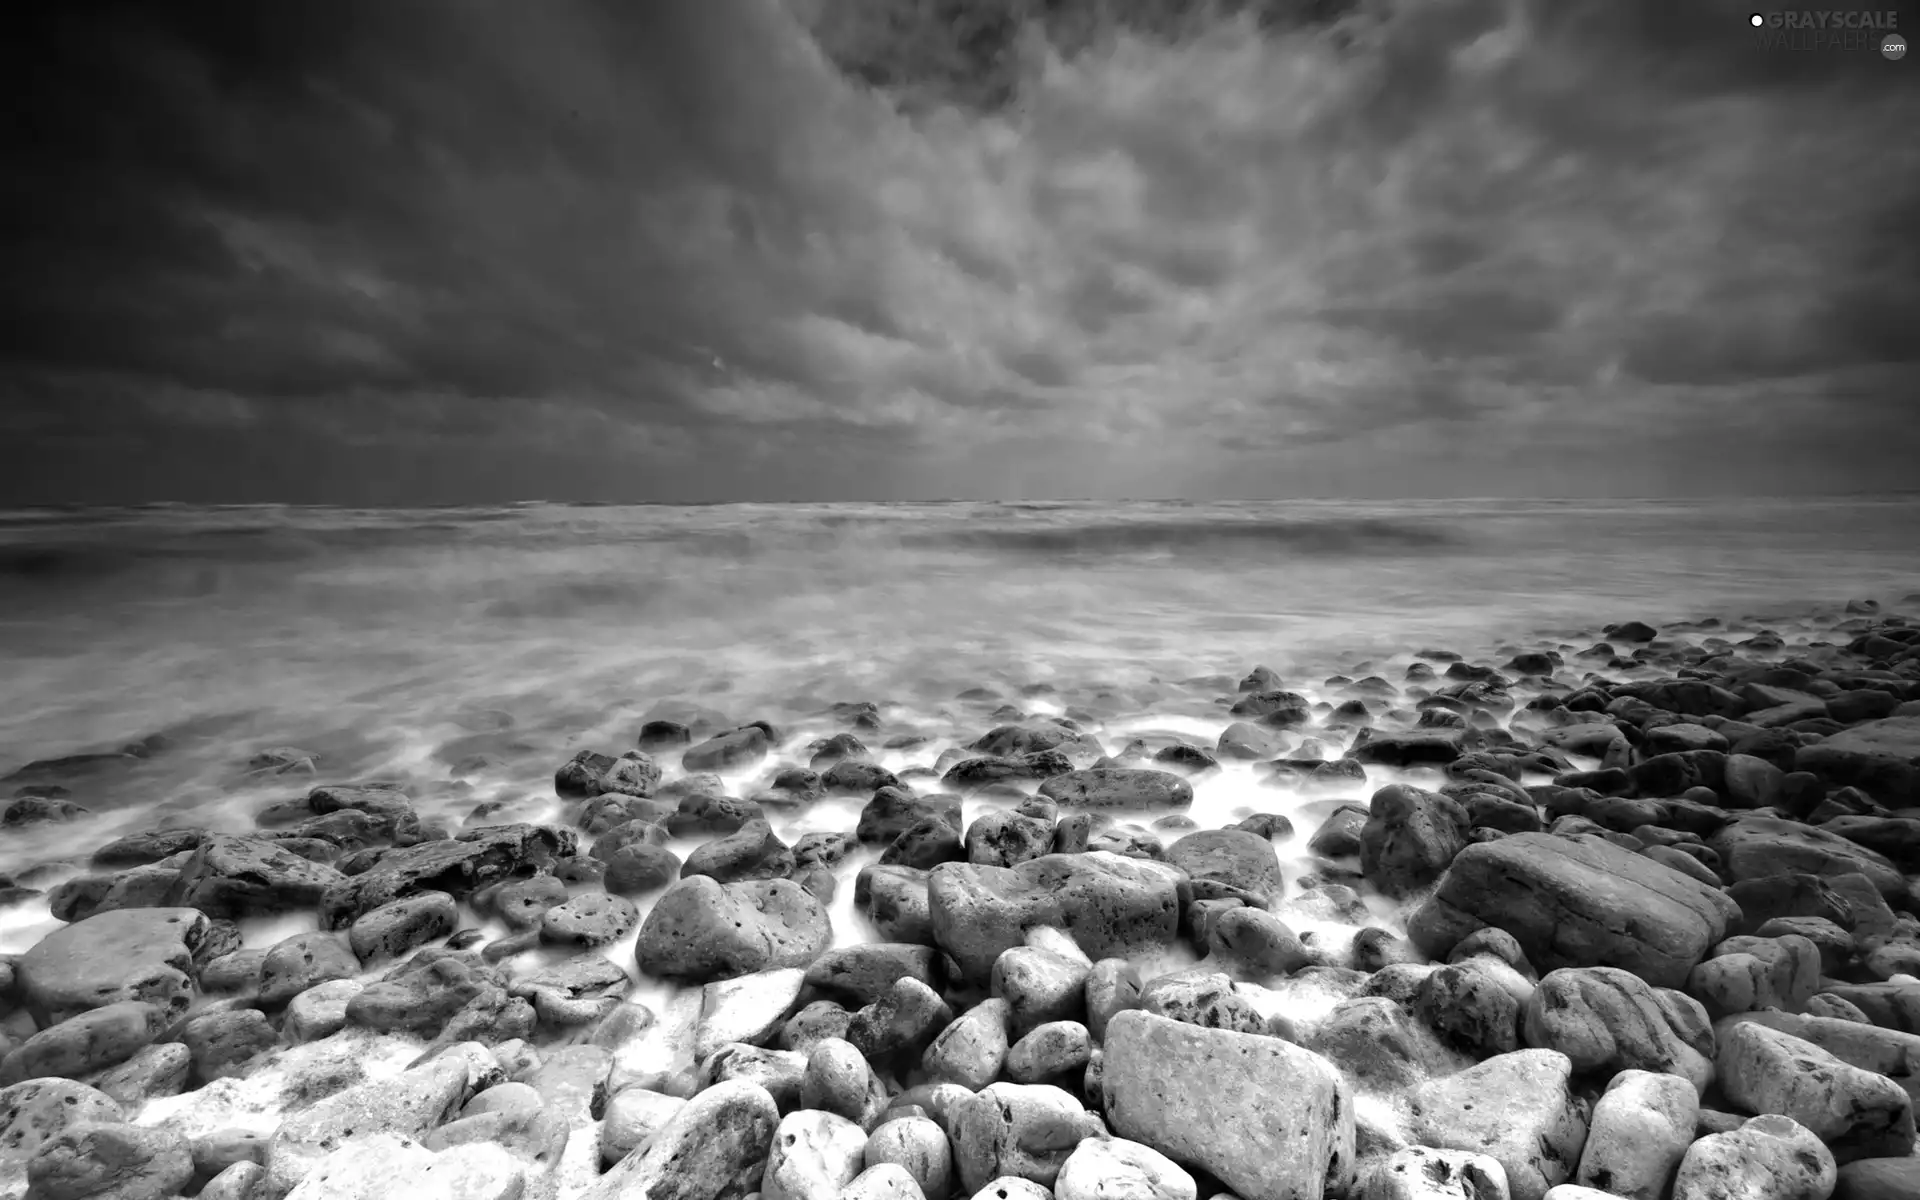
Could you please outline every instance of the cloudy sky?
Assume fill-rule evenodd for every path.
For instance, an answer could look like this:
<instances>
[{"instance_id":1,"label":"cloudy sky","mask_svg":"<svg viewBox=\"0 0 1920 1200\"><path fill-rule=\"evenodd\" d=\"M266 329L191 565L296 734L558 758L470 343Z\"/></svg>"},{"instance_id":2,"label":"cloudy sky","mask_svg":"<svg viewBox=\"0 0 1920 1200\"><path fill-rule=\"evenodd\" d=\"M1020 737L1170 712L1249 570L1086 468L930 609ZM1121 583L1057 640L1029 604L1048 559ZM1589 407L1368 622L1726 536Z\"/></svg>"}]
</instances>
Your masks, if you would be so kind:
<instances>
[{"instance_id":1,"label":"cloudy sky","mask_svg":"<svg viewBox=\"0 0 1920 1200\"><path fill-rule=\"evenodd\" d=\"M8 28L0 63L11 92L0 140L0 503L89 500L413 502L991 497L1785 493L1920 486L1920 55L1762 47L1742 5L1700 0L1249 0L1215 6L1160 0L359 0L157 4L72 1ZM1920 35L1920 5L1880 0L1905 30Z\"/></svg>"}]
</instances>

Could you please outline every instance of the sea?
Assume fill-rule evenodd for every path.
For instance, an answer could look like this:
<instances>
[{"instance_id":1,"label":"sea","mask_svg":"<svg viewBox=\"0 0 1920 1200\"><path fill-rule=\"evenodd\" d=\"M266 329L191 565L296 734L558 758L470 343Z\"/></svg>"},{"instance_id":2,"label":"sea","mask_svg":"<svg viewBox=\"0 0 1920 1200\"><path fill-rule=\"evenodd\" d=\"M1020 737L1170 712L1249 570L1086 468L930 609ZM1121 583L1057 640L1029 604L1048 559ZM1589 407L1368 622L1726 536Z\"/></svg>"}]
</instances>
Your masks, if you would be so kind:
<instances>
[{"instance_id":1,"label":"sea","mask_svg":"<svg viewBox=\"0 0 1920 1200\"><path fill-rule=\"evenodd\" d=\"M1537 644L1586 647L1607 622L1721 620L1791 633L1859 598L1896 606L1920 591L1920 495L1796 499L738 504L699 506L585 506L551 503L419 510L169 506L16 510L0 514L0 779L0 804L23 784L57 779L88 812L73 822L0 829L0 872L38 889L83 870L90 850L117 834L169 824L248 830L258 809L324 782L386 780L406 784L425 816L455 829L492 821L564 819L552 772L580 749L627 750L649 716L776 724L783 737L777 759L730 774L728 784L750 795L777 762L805 764L811 741L844 728L834 704L872 702L881 728L860 734L894 770L926 765L1017 712L1035 720L1074 711L1112 749L1136 737L1213 745L1237 680L1258 664L1315 699L1334 695L1329 677L1380 674L1398 683L1418 649L1492 657ZM1301 835L1281 850L1292 871L1311 870L1303 846L1327 800L1260 786L1244 764L1196 784L1195 819L1205 826L1259 810L1293 814ZM859 797L772 814L777 833L853 828ZM42 900L0 910L0 951L17 951L54 926ZM833 907L839 941L865 936L845 886ZM101 752L113 757L50 772L33 762ZM880 749L901 735L927 739L909 748Z\"/></svg>"}]
</instances>

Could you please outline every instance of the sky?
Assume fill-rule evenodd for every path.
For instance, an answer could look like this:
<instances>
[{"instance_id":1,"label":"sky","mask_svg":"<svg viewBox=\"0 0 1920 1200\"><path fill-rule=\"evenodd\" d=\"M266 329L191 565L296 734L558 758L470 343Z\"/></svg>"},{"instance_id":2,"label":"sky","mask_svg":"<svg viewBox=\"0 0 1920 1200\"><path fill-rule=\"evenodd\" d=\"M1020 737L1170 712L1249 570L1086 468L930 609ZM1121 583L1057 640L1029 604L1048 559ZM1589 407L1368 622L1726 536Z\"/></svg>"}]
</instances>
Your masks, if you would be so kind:
<instances>
[{"instance_id":1,"label":"sky","mask_svg":"<svg viewBox=\"0 0 1920 1200\"><path fill-rule=\"evenodd\" d=\"M0 504L139 501L448 504L528 499L658 501L980 498L1790 494L1920 487L1920 54L1764 45L1742 5L1712 0L766 0L243 0L166 4L73 1L22 6L0 35L0 69L12 92L0 136ZM1874 0L1900 27L1920 37L1920 4Z\"/></svg>"}]
</instances>

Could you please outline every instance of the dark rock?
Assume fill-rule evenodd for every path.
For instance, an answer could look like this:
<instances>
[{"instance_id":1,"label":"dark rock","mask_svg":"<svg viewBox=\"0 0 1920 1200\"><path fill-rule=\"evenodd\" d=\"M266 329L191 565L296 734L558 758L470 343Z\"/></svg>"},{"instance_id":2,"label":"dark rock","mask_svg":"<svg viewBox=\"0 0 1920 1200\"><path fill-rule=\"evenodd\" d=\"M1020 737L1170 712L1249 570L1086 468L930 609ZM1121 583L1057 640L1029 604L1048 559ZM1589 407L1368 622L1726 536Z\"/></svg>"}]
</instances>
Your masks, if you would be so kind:
<instances>
[{"instance_id":1,"label":"dark rock","mask_svg":"<svg viewBox=\"0 0 1920 1200\"><path fill-rule=\"evenodd\" d=\"M524 824L480 828L462 833L458 838L387 851L371 868L329 887L320 902L322 925L330 929L344 928L365 913L423 891L437 891L460 897L488 884L520 874L528 874L555 859L574 854L578 847L572 831Z\"/></svg>"},{"instance_id":2,"label":"dark rock","mask_svg":"<svg viewBox=\"0 0 1920 1200\"><path fill-rule=\"evenodd\" d=\"M790 877L794 872L796 861L792 850L775 835L770 825L764 820L753 820L732 833L698 847L688 857L680 872L682 878L700 875L710 876L723 883Z\"/></svg>"},{"instance_id":3,"label":"dark rock","mask_svg":"<svg viewBox=\"0 0 1920 1200\"><path fill-rule=\"evenodd\" d=\"M821 777L821 785L828 793L849 794L871 793L881 788L899 786L899 780L892 772L874 763L848 759L838 762Z\"/></svg>"},{"instance_id":4,"label":"dark rock","mask_svg":"<svg viewBox=\"0 0 1920 1200\"><path fill-rule=\"evenodd\" d=\"M1347 756L1361 763L1404 768L1425 765L1446 765L1462 755L1462 740L1458 734L1426 732L1387 733L1367 729L1348 750Z\"/></svg>"},{"instance_id":5,"label":"dark rock","mask_svg":"<svg viewBox=\"0 0 1920 1200\"><path fill-rule=\"evenodd\" d=\"M643 722L637 737L638 749L650 753L684 747L691 744L693 735L689 727L681 722L660 719Z\"/></svg>"},{"instance_id":6,"label":"dark rock","mask_svg":"<svg viewBox=\"0 0 1920 1200\"><path fill-rule=\"evenodd\" d=\"M743 726L719 734L685 751L682 756L682 767L689 772L720 771L757 762L770 752L772 744L769 727L757 723Z\"/></svg>"},{"instance_id":7,"label":"dark rock","mask_svg":"<svg viewBox=\"0 0 1920 1200\"><path fill-rule=\"evenodd\" d=\"M944 815L925 815L898 835L883 852L879 861L881 865L895 865L927 870L941 863L965 861L968 855L955 824Z\"/></svg>"},{"instance_id":8,"label":"dark rock","mask_svg":"<svg viewBox=\"0 0 1920 1200\"><path fill-rule=\"evenodd\" d=\"M1167 851L1167 861L1190 876L1194 899L1240 898L1258 907L1267 907L1279 898L1285 886L1278 858L1269 840L1242 830L1226 829L1195 832L1180 839Z\"/></svg>"},{"instance_id":9,"label":"dark rock","mask_svg":"<svg viewBox=\"0 0 1920 1200\"><path fill-rule=\"evenodd\" d=\"M1178 933L1180 912L1191 892L1184 873L1170 866L1091 851L1085 854L1051 855L1009 868L950 863L935 868L926 879L934 943L949 953L967 977L982 979L1002 951L1023 943L1027 927L1046 924L1065 930L1092 957L1120 956L1171 945Z\"/></svg>"},{"instance_id":10,"label":"dark rock","mask_svg":"<svg viewBox=\"0 0 1920 1200\"><path fill-rule=\"evenodd\" d=\"M1169 772L1123 767L1097 767L1063 774L1048 779L1040 786L1040 794L1062 805L1087 809L1131 809L1150 810L1185 809L1192 804L1193 792L1190 784Z\"/></svg>"},{"instance_id":11,"label":"dark rock","mask_svg":"<svg viewBox=\"0 0 1920 1200\"><path fill-rule=\"evenodd\" d=\"M957 830L962 826L961 797L948 794L921 796L899 787L883 787L875 792L860 814L854 835L861 843L888 845L922 820L930 817L942 820Z\"/></svg>"},{"instance_id":12,"label":"dark rock","mask_svg":"<svg viewBox=\"0 0 1920 1200\"><path fill-rule=\"evenodd\" d=\"M890 941L932 945L933 941L927 871L911 867L874 865L862 869L856 877L854 901L883 938Z\"/></svg>"},{"instance_id":13,"label":"dark rock","mask_svg":"<svg viewBox=\"0 0 1920 1200\"><path fill-rule=\"evenodd\" d=\"M952 1021L953 1013L937 992L916 978L904 976L894 980L879 997L853 1014L846 1039L871 1061L883 1061L893 1058L917 1058L938 1033Z\"/></svg>"},{"instance_id":14,"label":"dark rock","mask_svg":"<svg viewBox=\"0 0 1920 1200\"><path fill-rule=\"evenodd\" d=\"M1405 896L1436 881L1466 845L1468 814L1452 798L1405 785L1390 785L1375 792L1360 837L1361 870L1369 882L1390 896Z\"/></svg>"},{"instance_id":15,"label":"dark rock","mask_svg":"<svg viewBox=\"0 0 1920 1200\"><path fill-rule=\"evenodd\" d=\"M1600 1077L1631 1069L1673 1074L1687 1079L1703 1091L1713 1078L1714 1031L1705 1010L1697 1001L1678 991L1652 986L1631 972L1607 967L1558 969L1547 973L1526 1002L1523 1016L1526 1045L1566 1053L1576 1072Z\"/></svg>"},{"instance_id":16,"label":"dark rock","mask_svg":"<svg viewBox=\"0 0 1920 1200\"><path fill-rule=\"evenodd\" d=\"M271 914L314 907L328 890L346 881L337 870L289 852L274 841L253 837L235 837L215 834L204 839L184 865L167 897L168 906L197 908L211 916L228 918Z\"/></svg>"},{"instance_id":17,"label":"dark rock","mask_svg":"<svg viewBox=\"0 0 1920 1200\"><path fill-rule=\"evenodd\" d=\"M765 819L765 812L756 802L710 791L701 791L679 797L676 810L666 816L665 825L674 837L687 837L708 834L728 834L738 831L752 821Z\"/></svg>"},{"instance_id":18,"label":"dark rock","mask_svg":"<svg viewBox=\"0 0 1920 1200\"><path fill-rule=\"evenodd\" d=\"M96 867L131 867L155 863L179 853L197 848L208 835L205 829L189 828L148 831L120 837L96 850L90 860Z\"/></svg>"},{"instance_id":19,"label":"dark rock","mask_svg":"<svg viewBox=\"0 0 1920 1200\"><path fill-rule=\"evenodd\" d=\"M1409 936L1428 955L1442 958L1464 935L1489 924L1513 934L1531 962L1543 971L1572 966L1619 966L1659 986L1683 985L1689 972L1739 915L1737 906L1723 893L1685 875L1595 837L1521 834L1466 848L1453 860L1433 897L1420 907L1409 924Z\"/></svg>"},{"instance_id":20,"label":"dark rock","mask_svg":"<svg viewBox=\"0 0 1920 1200\"><path fill-rule=\"evenodd\" d=\"M1720 829L1707 840L1710 847L1720 856L1726 876L1732 883L1794 872L1825 876L1857 873L1866 875L1883 895L1891 897L1906 893L1905 877L1884 856L1828 831L1769 816L1748 815Z\"/></svg>"},{"instance_id":21,"label":"dark rock","mask_svg":"<svg viewBox=\"0 0 1920 1200\"><path fill-rule=\"evenodd\" d=\"M967 830L965 841L966 859L977 864L1008 867L1043 856L1050 852L1054 833L1054 821L1013 811L989 812L974 820Z\"/></svg>"},{"instance_id":22,"label":"dark rock","mask_svg":"<svg viewBox=\"0 0 1920 1200\"><path fill-rule=\"evenodd\" d=\"M940 778L945 786L971 791L1001 782L1023 780L1042 780L1074 770L1072 760L1060 750L1046 750L1015 756L983 756L967 758L953 764Z\"/></svg>"},{"instance_id":23,"label":"dark rock","mask_svg":"<svg viewBox=\"0 0 1920 1200\"><path fill-rule=\"evenodd\" d=\"M626 751L619 758L593 751L581 751L556 771L554 785L556 793L561 796L591 797L609 793L621 794L644 798L652 795L663 774L657 762L643 750Z\"/></svg>"},{"instance_id":24,"label":"dark rock","mask_svg":"<svg viewBox=\"0 0 1920 1200\"><path fill-rule=\"evenodd\" d=\"M660 897L642 924L635 953L642 974L698 982L731 978L768 969L809 966L830 944L831 932L826 911L813 895L788 879L723 884L702 876L681 880Z\"/></svg>"},{"instance_id":25,"label":"dark rock","mask_svg":"<svg viewBox=\"0 0 1920 1200\"><path fill-rule=\"evenodd\" d=\"M276 1009L283 1007L297 995L317 985L334 980L355 978L360 972L363 964L340 934L315 931L286 938L267 950L260 960L258 983L258 1003Z\"/></svg>"}]
</instances>

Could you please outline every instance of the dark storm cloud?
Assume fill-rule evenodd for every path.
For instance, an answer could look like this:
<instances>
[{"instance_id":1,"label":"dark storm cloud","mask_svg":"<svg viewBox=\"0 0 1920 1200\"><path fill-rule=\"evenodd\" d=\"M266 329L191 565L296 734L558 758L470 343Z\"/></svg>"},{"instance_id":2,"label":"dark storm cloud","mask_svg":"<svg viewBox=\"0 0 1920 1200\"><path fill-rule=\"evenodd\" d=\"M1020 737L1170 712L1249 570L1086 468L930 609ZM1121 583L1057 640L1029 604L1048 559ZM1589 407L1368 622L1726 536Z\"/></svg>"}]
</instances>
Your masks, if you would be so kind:
<instances>
[{"instance_id":1,"label":"dark storm cloud","mask_svg":"<svg viewBox=\"0 0 1920 1200\"><path fill-rule=\"evenodd\" d=\"M40 5L0 37L0 64L15 93L0 140L0 498L415 498L895 495L1046 489L1089 495L1120 479L1202 494L1249 476L1240 455L1284 469L1330 448L1415 488L1453 488L1434 459L1579 449L1587 462L1675 429L1674 462L1704 413L1738 414L1757 479L1820 430L1856 427L1920 452L1920 435L1900 423L1920 306L1920 176L1911 139L1920 74L1876 55L1761 50L1737 6L1635 0L1412 0L1397 4L821 0ZM1461 461L1458 487L1487 491L1486 471ZM1853 478L1837 450L1825 475Z\"/></svg>"}]
</instances>

